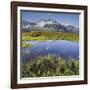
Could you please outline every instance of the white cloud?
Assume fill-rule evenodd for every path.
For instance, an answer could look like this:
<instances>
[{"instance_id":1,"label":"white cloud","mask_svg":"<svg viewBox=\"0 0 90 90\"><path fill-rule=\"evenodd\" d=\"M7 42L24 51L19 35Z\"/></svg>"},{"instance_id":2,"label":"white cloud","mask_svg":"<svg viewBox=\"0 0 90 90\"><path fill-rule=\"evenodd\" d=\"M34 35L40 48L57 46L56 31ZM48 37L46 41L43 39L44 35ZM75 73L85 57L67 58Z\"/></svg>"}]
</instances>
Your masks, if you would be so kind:
<instances>
[{"instance_id":1,"label":"white cloud","mask_svg":"<svg viewBox=\"0 0 90 90\"><path fill-rule=\"evenodd\" d=\"M69 23L64 23L65 26L72 25Z\"/></svg>"}]
</instances>

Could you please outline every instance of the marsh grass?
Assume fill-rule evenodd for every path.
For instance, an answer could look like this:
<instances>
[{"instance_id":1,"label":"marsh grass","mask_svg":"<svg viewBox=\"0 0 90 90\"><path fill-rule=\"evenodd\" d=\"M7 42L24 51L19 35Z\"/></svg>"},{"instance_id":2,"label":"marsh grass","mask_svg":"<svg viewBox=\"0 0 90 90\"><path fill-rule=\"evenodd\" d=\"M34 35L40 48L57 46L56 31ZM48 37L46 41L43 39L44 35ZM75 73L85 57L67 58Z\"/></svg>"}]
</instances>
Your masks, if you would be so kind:
<instances>
[{"instance_id":1,"label":"marsh grass","mask_svg":"<svg viewBox=\"0 0 90 90\"><path fill-rule=\"evenodd\" d=\"M34 45L30 43L31 44L29 44L24 41L22 43L22 48L25 48L30 47L30 48L34 46Z\"/></svg>"},{"instance_id":2,"label":"marsh grass","mask_svg":"<svg viewBox=\"0 0 90 90\"><path fill-rule=\"evenodd\" d=\"M56 57L58 56L48 54L47 56L40 56L38 57L34 60L27 63L23 63L22 66L22 73L21 74L23 75L20 75L24 78L29 77L43 77L58 76L68 76L75 75L79 75L79 60L73 59L72 58L68 60L66 60L60 57L61 56Z\"/></svg>"},{"instance_id":3,"label":"marsh grass","mask_svg":"<svg viewBox=\"0 0 90 90\"><path fill-rule=\"evenodd\" d=\"M41 41L50 40L66 40L75 41L79 41L79 35L78 34L70 33L56 32L49 32L41 31L43 32L37 31L33 31L31 32L22 32L22 41L35 40Z\"/></svg>"}]
</instances>

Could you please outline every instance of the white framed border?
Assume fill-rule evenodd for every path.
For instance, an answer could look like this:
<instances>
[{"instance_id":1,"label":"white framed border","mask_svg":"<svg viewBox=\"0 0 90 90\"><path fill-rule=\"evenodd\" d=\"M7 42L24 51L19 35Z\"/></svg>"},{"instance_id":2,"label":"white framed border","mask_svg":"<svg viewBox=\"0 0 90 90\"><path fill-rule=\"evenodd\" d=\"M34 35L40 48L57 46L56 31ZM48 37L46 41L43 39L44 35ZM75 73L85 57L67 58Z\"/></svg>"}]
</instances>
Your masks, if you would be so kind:
<instances>
[{"instance_id":1,"label":"white framed border","mask_svg":"<svg viewBox=\"0 0 90 90\"><path fill-rule=\"evenodd\" d=\"M52 82L56 82L71 81L84 80L84 11L82 10L78 10L64 9L59 9L45 8L40 8L36 7L38 8L34 7L17 7L17 83L20 84L25 84L26 82L26 84L30 83L28 84L33 83L39 83ZM58 12L62 12L73 13L71 12L76 13L80 13L79 18L79 39L80 37L79 42L79 49L80 61L79 59L80 63L80 70L79 68L80 75L70 76L61 76L47 77L43 77L29 78L22 78L21 80L20 75L20 54L21 56L20 52L21 54L20 49L21 43L20 39L21 41L20 33L21 35L20 30L20 10L26 10L41 11L47 11L51 12L49 11Z\"/></svg>"}]
</instances>

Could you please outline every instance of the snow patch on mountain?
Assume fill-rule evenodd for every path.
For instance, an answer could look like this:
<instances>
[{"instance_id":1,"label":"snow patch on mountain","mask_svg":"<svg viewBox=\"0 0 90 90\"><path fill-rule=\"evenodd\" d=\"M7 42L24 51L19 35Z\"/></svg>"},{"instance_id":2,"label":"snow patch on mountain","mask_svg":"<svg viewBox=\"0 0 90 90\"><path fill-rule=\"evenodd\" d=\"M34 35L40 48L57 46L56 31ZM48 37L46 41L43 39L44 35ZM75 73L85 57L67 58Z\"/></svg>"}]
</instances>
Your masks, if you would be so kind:
<instances>
[{"instance_id":1,"label":"snow patch on mountain","mask_svg":"<svg viewBox=\"0 0 90 90\"><path fill-rule=\"evenodd\" d=\"M39 20L35 22L31 22L23 21L22 24L22 29L27 31L31 31L35 29L35 31L38 27L39 29L42 28L40 29L51 31L49 30L53 31L64 32L70 32L74 33L79 34L79 28L76 27L71 25L64 25L60 23L55 20L49 19L42 19L40 20Z\"/></svg>"}]
</instances>

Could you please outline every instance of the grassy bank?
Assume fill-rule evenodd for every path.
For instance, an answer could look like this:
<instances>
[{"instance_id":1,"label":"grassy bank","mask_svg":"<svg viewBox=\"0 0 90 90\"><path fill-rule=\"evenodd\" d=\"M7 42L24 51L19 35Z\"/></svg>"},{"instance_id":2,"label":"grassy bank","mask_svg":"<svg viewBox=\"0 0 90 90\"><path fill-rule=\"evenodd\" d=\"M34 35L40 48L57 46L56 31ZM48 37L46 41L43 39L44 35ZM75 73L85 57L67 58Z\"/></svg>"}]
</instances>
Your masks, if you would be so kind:
<instances>
[{"instance_id":1,"label":"grassy bank","mask_svg":"<svg viewBox=\"0 0 90 90\"><path fill-rule=\"evenodd\" d=\"M30 47L30 48L34 46L34 45L30 43L31 44L27 44L24 40L22 43L22 48L25 48Z\"/></svg>"},{"instance_id":2,"label":"grassy bank","mask_svg":"<svg viewBox=\"0 0 90 90\"><path fill-rule=\"evenodd\" d=\"M30 62L23 64L22 65L22 75L21 76L25 78L26 77L42 77L57 76L64 76L75 75L79 75L79 60L71 59L68 60L68 61L58 56L59 57L52 55L49 54L46 56L37 57L36 60L34 60Z\"/></svg>"},{"instance_id":3,"label":"grassy bank","mask_svg":"<svg viewBox=\"0 0 90 90\"><path fill-rule=\"evenodd\" d=\"M79 41L79 35L77 34L70 33L56 32L46 32L42 31L44 32L37 31L34 31L30 32L22 32L22 39L23 41L32 40L44 41L47 40L66 40L75 41Z\"/></svg>"}]
</instances>

